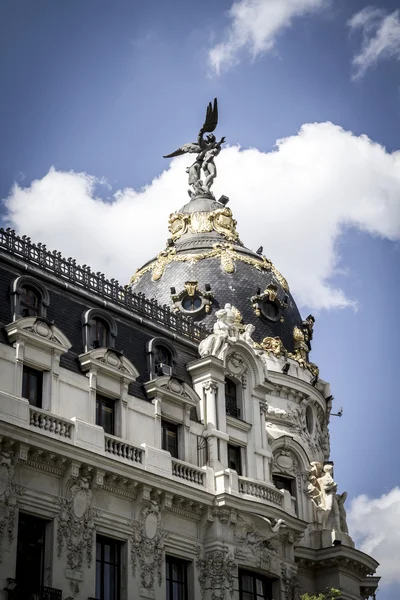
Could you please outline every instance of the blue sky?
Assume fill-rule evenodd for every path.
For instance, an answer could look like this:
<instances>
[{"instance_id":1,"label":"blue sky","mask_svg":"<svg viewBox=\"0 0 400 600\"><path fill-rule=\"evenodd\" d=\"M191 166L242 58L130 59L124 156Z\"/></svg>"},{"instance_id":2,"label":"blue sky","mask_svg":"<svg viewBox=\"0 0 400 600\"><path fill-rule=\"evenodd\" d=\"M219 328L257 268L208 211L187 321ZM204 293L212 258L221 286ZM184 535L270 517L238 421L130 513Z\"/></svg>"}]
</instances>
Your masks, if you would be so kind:
<instances>
[{"instance_id":1,"label":"blue sky","mask_svg":"<svg viewBox=\"0 0 400 600\"><path fill-rule=\"evenodd\" d=\"M14 228L126 282L132 272L165 245L167 214L187 201L183 162L166 162L161 156L195 138L208 101L218 95L221 121L218 130L232 147L219 156L220 192L231 196L231 205L246 243L255 248L262 244L265 252L287 276L305 316L311 309L317 318L312 358L320 367L322 377L331 381L336 410L343 404L344 417L331 419L332 457L340 490L348 489L350 500L365 493L372 501L368 535L389 523L400 525L398 503L393 502L384 514L378 499L400 484L400 454L394 450L400 417L396 372L399 357L400 159L397 154L400 111L400 22L396 2L380 0L377 10L359 0L262 0L268 17L234 22L231 0L175 1L91 0L0 0L0 153L1 219ZM389 585L381 589L380 600L387 600L400 590L400 576L387 567ZM371 552L384 562L399 541L398 537ZM220 43L218 75L210 59ZM246 0L256 18L261 0ZM274 146L281 137L286 139L277 151ZM299 134L302 125L315 124ZM230 62L222 59L230 51Z\"/></svg>"}]
</instances>

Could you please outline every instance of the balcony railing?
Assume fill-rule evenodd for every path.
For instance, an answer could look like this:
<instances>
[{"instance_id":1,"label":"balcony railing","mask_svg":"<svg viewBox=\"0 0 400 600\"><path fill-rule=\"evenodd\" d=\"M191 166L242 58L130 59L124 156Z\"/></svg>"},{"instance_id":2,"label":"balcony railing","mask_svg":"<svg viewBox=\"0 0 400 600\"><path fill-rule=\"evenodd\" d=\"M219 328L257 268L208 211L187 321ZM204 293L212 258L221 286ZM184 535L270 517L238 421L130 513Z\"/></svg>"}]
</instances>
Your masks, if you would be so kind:
<instances>
[{"instance_id":1,"label":"balcony railing","mask_svg":"<svg viewBox=\"0 0 400 600\"><path fill-rule=\"evenodd\" d=\"M134 294L128 286L122 287L116 279L109 280L100 272L93 272L89 266L85 265L81 266L76 264L76 260L70 257L66 259L57 251L50 252L43 243L34 244L28 236L19 237L14 230L0 228L0 249L9 254L20 258L26 263L31 264L55 275L61 280L66 281L95 294L98 298L103 298L141 315L152 321L159 323L174 331L188 338L199 341L207 337L210 333L204 325L197 323L191 318L174 311L167 305L160 305L153 299L149 300L142 294Z\"/></svg>"},{"instance_id":2,"label":"balcony railing","mask_svg":"<svg viewBox=\"0 0 400 600\"><path fill-rule=\"evenodd\" d=\"M105 452L111 454L116 457L122 458L132 462L141 464L143 459L143 449L132 445L118 438L109 435L105 435Z\"/></svg>"},{"instance_id":3,"label":"balcony railing","mask_svg":"<svg viewBox=\"0 0 400 600\"><path fill-rule=\"evenodd\" d=\"M192 465L176 459L172 459L172 472L173 476L183 479L187 481L205 487L205 472L201 469Z\"/></svg>"},{"instance_id":4,"label":"balcony railing","mask_svg":"<svg viewBox=\"0 0 400 600\"><path fill-rule=\"evenodd\" d=\"M249 495L259 499L267 501L277 505L281 507L283 504L283 493L276 489L275 487L271 488L268 484L248 479L249 478L239 477L238 480L239 493Z\"/></svg>"},{"instance_id":5,"label":"balcony railing","mask_svg":"<svg viewBox=\"0 0 400 600\"><path fill-rule=\"evenodd\" d=\"M62 600L62 590L56 589L50 587L44 586L31 587L24 582L19 582L13 578L7 578L7 584L6 591L10 600Z\"/></svg>"},{"instance_id":6,"label":"balcony railing","mask_svg":"<svg viewBox=\"0 0 400 600\"><path fill-rule=\"evenodd\" d=\"M70 420L62 418L50 413L34 407L30 407L30 424L32 427L41 429L41 430L62 438L71 439L74 425Z\"/></svg>"},{"instance_id":7,"label":"balcony railing","mask_svg":"<svg viewBox=\"0 0 400 600\"><path fill-rule=\"evenodd\" d=\"M240 419L240 408L238 408L237 403L237 398L228 394L225 394L225 398L226 412L227 415Z\"/></svg>"}]
</instances>

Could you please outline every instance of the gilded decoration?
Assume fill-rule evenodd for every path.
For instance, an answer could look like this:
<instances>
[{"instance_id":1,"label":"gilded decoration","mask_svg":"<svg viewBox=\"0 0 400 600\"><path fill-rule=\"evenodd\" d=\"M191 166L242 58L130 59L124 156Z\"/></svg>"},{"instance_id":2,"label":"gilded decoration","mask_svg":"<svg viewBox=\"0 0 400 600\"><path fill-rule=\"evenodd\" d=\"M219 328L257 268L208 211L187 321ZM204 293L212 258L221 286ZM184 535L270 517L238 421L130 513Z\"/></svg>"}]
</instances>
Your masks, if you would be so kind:
<instances>
[{"instance_id":1,"label":"gilded decoration","mask_svg":"<svg viewBox=\"0 0 400 600\"><path fill-rule=\"evenodd\" d=\"M169 247L158 254L156 260L136 272L132 277L130 283L134 284L148 271L152 271L152 280L157 281L161 278L168 264L175 262L186 262L194 264L204 259L215 258L220 259L222 269L227 273L233 273L235 270L235 262L238 261L248 264L260 271L271 271L285 290L289 289L285 278L276 270L271 261L264 256L257 258L251 257L237 251L232 244L226 243L218 243L214 245L212 250L199 253L177 253L175 247Z\"/></svg>"},{"instance_id":2,"label":"gilded decoration","mask_svg":"<svg viewBox=\"0 0 400 600\"><path fill-rule=\"evenodd\" d=\"M282 356L286 356L287 352L279 336L273 337L267 337L263 339L259 347L267 352L270 353L279 358Z\"/></svg>"},{"instance_id":3,"label":"gilded decoration","mask_svg":"<svg viewBox=\"0 0 400 600\"><path fill-rule=\"evenodd\" d=\"M237 221L233 219L232 212L229 208L225 207L211 212L197 212L189 214L181 213L174 213L169 216L168 227L173 241L177 240L183 235L187 233L195 234L200 233L208 233L214 231L225 237L228 241L235 242L239 240L239 236L236 230Z\"/></svg>"}]
</instances>

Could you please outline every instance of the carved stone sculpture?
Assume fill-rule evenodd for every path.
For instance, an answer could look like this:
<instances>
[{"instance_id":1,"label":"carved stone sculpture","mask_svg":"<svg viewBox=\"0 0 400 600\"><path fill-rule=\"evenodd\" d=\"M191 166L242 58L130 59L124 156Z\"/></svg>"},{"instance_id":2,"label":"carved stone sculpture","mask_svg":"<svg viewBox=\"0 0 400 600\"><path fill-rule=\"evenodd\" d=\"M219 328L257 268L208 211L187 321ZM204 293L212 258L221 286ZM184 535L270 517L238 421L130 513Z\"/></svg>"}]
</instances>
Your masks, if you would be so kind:
<instances>
[{"instance_id":1,"label":"carved stone sculpture","mask_svg":"<svg viewBox=\"0 0 400 600\"><path fill-rule=\"evenodd\" d=\"M196 161L186 169L189 177L189 196L193 199L199 196L207 196L213 198L213 195L210 190L216 176L217 171L214 159L220 153L222 144L226 141L224 136L218 142L212 132L216 129L218 122L218 107L217 100L215 97L213 106L211 101L207 108L206 115L204 123L199 132L197 142L189 143L185 144L176 151L164 156L164 158L172 158L187 153L197 153ZM200 178L203 170L204 181ZM209 134L204 138L205 133Z\"/></svg>"},{"instance_id":2,"label":"carved stone sculpture","mask_svg":"<svg viewBox=\"0 0 400 600\"><path fill-rule=\"evenodd\" d=\"M236 338L231 338L232 330L231 323L228 321L229 317L228 312L225 308L216 312L217 321L214 325L212 334L200 342L199 347L199 352L201 357L212 355L219 358L229 343L235 342Z\"/></svg>"},{"instance_id":3,"label":"carved stone sculpture","mask_svg":"<svg viewBox=\"0 0 400 600\"><path fill-rule=\"evenodd\" d=\"M336 493L337 489L337 485L332 476L333 468L331 464L327 464L323 466L318 462L312 462L307 493L311 498L313 503L316 508L316 520L321 523L322 529L331 529L340 532L348 533L345 512L343 516L344 507L342 505L342 510L343 530L340 515L340 502L344 505L345 495L339 497Z\"/></svg>"},{"instance_id":4,"label":"carved stone sculpture","mask_svg":"<svg viewBox=\"0 0 400 600\"><path fill-rule=\"evenodd\" d=\"M338 505L340 524L340 528L342 532L348 534L348 530L346 510L345 509L344 504L347 498L347 492L343 492L342 494L338 494L336 497Z\"/></svg>"}]
</instances>

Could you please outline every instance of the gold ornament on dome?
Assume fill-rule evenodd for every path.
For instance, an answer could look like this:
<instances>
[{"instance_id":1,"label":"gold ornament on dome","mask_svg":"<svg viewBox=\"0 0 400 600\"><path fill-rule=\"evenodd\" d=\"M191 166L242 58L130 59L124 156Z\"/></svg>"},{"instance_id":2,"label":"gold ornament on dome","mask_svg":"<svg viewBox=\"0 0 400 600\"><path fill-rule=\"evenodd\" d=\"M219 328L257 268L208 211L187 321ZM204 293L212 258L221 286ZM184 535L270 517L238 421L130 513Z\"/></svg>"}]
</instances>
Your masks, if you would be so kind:
<instances>
[{"instance_id":1,"label":"gold ornament on dome","mask_svg":"<svg viewBox=\"0 0 400 600\"><path fill-rule=\"evenodd\" d=\"M212 250L199 253L178 254L175 248L169 247L158 254L156 260L141 269L137 270L130 280L131 285L135 283L148 271L152 271L152 280L157 281L161 278L168 264L175 262L187 262L191 264L195 264L201 260L212 258L220 258L222 269L227 273L233 273L235 270L235 262L238 261L248 264L260 271L271 271L284 289L288 291L288 285L286 280L275 268L271 261L264 256L257 259L238 252L232 244L224 243L218 243L214 245Z\"/></svg>"},{"instance_id":2,"label":"gold ornament on dome","mask_svg":"<svg viewBox=\"0 0 400 600\"><path fill-rule=\"evenodd\" d=\"M293 335L295 342L304 342L305 336L304 338L304 334L302 331L299 327L295 326L294 328Z\"/></svg>"},{"instance_id":3,"label":"gold ornament on dome","mask_svg":"<svg viewBox=\"0 0 400 600\"><path fill-rule=\"evenodd\" d=\"M233 217L230 209L226 207L209 212L197 212L188 214L184 213L174 213L170 215L168 225L169 230L173 241L175 241L183 235L187 233L195 234L200 233L208 233L214 231L222 235L228 240L234 242L239 241L239 236L236 230L236 221Z\"/></svg>"},{"instance_id":4,"label":"gold ornament on dome","mask_svg":"<svg viewBox=\"0 0 400 600\"><path fill-rule=\"evenodd\" d=\"M277 357L286 356L287 352L281 340L278 336L273 337L267 337L262 340L260 347L267 352L271 353Z\"/></svg>"},{"instance_id":5,"label":"gold ornament on dome","mask_svg":"<svg viewBox=\"0 0 400 600\"><path fill-rule=\"evenodd\" d=\"M188 295L188 296L193 297L195 294L198 286L198 282L197 281L193 281L193 282L188 281L186 282L185 282L184 286Z\"/></svg>"}]
</instances>

